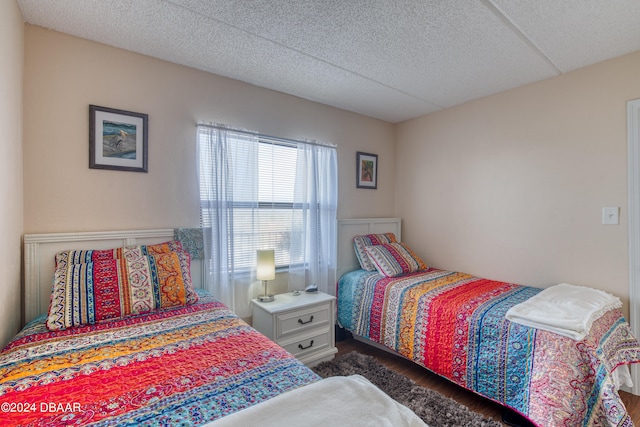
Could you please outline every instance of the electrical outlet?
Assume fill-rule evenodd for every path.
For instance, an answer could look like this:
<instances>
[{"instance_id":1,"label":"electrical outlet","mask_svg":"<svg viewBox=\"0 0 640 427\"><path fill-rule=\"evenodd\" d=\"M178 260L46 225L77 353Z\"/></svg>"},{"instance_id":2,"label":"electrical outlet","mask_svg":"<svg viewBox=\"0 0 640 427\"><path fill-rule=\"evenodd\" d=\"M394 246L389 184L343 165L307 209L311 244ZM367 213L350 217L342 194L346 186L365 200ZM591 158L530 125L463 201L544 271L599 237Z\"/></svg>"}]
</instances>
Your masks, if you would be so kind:
<instances>
[{"instance_id":1,"label":"electrical outlet","mask_svg":"<svg viewBox=\"0 0 640 427\"><path fill-rule=\"evenodd\" d=\"M602 212L603 216L602 219L602 223L606 225L619 225L619 207L604 207Z\"/></svg>"}]
</instances>

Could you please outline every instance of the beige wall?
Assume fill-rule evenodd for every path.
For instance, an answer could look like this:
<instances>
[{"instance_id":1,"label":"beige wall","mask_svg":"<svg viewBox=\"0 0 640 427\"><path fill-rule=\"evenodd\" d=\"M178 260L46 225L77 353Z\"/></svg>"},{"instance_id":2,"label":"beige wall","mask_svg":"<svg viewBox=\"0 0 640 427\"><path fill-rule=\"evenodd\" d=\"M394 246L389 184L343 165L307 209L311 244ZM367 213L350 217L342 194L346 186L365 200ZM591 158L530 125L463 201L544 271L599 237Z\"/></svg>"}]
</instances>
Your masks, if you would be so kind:
<instances>
[{"instance_id":1,"label":"beige wall","mask_svg":"<svg viewBox=\"0 0 640 427\"><path fill-rule=\"evenodd\" d=\"M21 311L15 309L21 305L21 237L23 225L23 195L22 191L23 171L22 137L23 109L22 99L23 75L24 33L22 17L17 4L13 0L0 2L0 95L0 126L3 130L0 135L0 204L0 279L0 348L18 331L21 323Z\"/></svg>"},{"instance_id":2,"label":"beige wall","mask_svg":"<svg viewBox=\"0 0 640 427\"><path fill-rule=\"evenodd\" d=\"M25 136L25 206L24 225L26 233L133 228L147 228L197 225L199 220L195 164L195 124L199 121L214 121L282 137L315 139L337 144L339 157L339 217L393 215L394 164L393 126L387 123L251 85L33 26L26 25L25 33ZM88 108L90 104L149 114L149 173L140 173L88 169ZM380 182L378 191L355 189L355 154L359 149L380 154Z\"/></svg>"},{"instance_id":3,"label":"beige wall","mask_svg":"<svg viewBox=\"0 0 640 427\"><path fill-rule=\"evenodd\" d=\"M255 86L33 26L27 25L25 31L25 118L24 153L25 158L24 231L30 233L197 226L199 222L198 200L195 164L195 124L199 121L211 121L254 130L270 135L291 138L308 138L337 144L339 163L339 218L393 215L394 165L394 128L391 124ZM88 108L90 104L149 114L149 173L138 173L88 169ZM355 151L365 151L379 154L379 182L377 191L355 189ZM247 317L248 303L239 314Z\"/></svg>"},{"instance_id":4,"label":"beige wall","mask_svg":"<svg viewBox=\"0 0 640 427\"><path fill-rule=\"evenodd\" d=\"M627 199L627 159L626 102L640 96L640 52L547 80L402 123L396 127L396 215L403 217L403 238L433 266L462 271L485 277L543 287L562 282L591 286L607 290L621 297L628 304ZM620 225L602 225L602 209L606 206L620 206Z\"/></svg>"}]
</instances>

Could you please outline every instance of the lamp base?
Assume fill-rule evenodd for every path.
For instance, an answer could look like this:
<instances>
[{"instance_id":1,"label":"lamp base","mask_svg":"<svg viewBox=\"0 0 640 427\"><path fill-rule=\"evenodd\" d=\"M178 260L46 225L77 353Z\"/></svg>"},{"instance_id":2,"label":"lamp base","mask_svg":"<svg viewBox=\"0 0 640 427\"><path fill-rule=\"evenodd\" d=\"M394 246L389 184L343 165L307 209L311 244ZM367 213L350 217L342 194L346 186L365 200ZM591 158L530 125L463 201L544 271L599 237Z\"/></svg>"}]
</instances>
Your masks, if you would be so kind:
<instances>
[{"instance_id":1,"label":"lamp base","mask_svg":"<svg viewBox=\"0 0 640 427\"><path fill-rule=\"evenodd\" d=\"M257 297L258 301L263 302L271 302L275 300L275 296L273 294L269 294L267 295L258 295Z\"/></svg>"}]
</instances>

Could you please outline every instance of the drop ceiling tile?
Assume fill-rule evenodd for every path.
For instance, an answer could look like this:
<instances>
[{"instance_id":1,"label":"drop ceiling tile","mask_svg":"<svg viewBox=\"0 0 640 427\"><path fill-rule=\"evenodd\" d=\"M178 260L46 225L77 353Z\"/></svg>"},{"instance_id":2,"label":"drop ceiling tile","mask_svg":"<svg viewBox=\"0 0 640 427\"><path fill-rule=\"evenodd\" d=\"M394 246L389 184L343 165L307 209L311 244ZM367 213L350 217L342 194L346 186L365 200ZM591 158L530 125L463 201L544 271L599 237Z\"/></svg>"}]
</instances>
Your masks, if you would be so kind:
<instances>
[{"instance_id":1,"label":"drop ceiling tile","mask_svg":"<svg viewBox=\"0 0 640 427\"><path fill-rule=\"evenodd\" d=\"M561 0L490 0L565 73L569 71L615 57L640 50L640 2L636 0Z\"/></svg>"}]
</instances>

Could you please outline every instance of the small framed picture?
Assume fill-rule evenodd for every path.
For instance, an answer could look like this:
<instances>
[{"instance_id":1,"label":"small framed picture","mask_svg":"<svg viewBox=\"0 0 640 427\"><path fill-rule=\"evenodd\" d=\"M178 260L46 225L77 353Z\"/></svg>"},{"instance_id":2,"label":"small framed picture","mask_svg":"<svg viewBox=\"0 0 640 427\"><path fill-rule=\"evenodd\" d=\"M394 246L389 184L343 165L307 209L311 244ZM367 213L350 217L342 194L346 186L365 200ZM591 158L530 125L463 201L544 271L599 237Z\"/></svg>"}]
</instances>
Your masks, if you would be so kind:
<instances>
[{"instance_id":1,"label":"small framed picture","mask_svg":"<svg viewBox=\"0 0 640 427\"><path fill-rule=\"evenodd\" d=\"M148 115L144 114L109 108L89 105L89 168L141 172L148 172Z\"/></svg>"},{"instance_id":2,"label":"small framed picture","mask_svg":"<svg viewBox=\"0 0 640 427\"><path fill-rule=\"evenodd\" d=\"M378 155L369 153L357 152L357 178L356 187L360 188L377 189L377 169Z\"/></svg>"}]
</instances>

